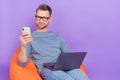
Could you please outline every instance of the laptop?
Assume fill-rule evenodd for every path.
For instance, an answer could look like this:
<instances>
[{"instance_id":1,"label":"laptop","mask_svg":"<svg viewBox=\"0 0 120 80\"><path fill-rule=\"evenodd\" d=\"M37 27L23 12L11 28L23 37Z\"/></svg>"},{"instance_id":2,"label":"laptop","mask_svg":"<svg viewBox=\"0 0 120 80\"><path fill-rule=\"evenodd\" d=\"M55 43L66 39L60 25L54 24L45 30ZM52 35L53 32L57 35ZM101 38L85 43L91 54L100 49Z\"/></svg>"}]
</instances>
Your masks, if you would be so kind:
<instances>
[{"instance_id":1,"label":"laptop","mask_svg":"<svg viewBox=\"0 0 120 80\"><path fill-rule=\"evenodd\" d=\"M66 53L60 53L58 57L57 62L53 63L44 63L44 67L48 68L49 69L54 71L57 70L68 70L75 69L79 68L83 61L87 53L88 52L68 52Z\"/></svg>"}]
</instances>

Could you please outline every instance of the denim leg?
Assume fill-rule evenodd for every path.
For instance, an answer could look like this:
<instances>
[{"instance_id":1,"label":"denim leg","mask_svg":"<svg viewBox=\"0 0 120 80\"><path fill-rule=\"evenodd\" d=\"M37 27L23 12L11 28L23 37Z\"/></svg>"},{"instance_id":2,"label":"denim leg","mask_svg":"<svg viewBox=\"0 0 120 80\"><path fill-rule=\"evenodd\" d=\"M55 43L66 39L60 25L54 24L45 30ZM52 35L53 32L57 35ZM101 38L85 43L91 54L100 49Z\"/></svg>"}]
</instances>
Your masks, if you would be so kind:
<instances>
[{"instance_id":1,"label":"denim leg","mask_svg":"<svg viewBox=\"0 0 120 80\"><path fill-rule=\"evenodd\" d=\"M58 71L54 71L53 74L58 78L60 78L56 80L74 80L71 76L66 73L66 72L60 70Z\"/></svg>"},{"instance_id":2,"label":"denim leg","mask_svg":"<svg viewBox=\"0 0 120 80\"><path fill-rule=\"evenodd\" d=\"M85 72L83 72L79 69L75 69L65 72L67 73L73 78L75 79L73 80L89 80L87 76L85 76L87 75L83 73Z\"/></svg>"},{"instance_id":3,"label":"denim leg","mask_svg":"<svg viewBox=\"0 0 120 80\"><path fill-rule=\"evenodd\" d=\"M44 68L46 69L43 69L40 73L41 78L42 76L42 80L58 80L54 78L57 78L52 76L54 76L51 70Z\"/></svg>"},{"instance_id":4,"label":"denim leg","mask_svg":"<svg viewBox=\"0 0 120 80\"><path fill-rule=\"evenodd\" d=\"M41 73L41 77L42 75L43 80L75 80L73 78L63 71L60 70L56 71L52 71L46 68L45 67Z\"/></svg>"}]
</instances>

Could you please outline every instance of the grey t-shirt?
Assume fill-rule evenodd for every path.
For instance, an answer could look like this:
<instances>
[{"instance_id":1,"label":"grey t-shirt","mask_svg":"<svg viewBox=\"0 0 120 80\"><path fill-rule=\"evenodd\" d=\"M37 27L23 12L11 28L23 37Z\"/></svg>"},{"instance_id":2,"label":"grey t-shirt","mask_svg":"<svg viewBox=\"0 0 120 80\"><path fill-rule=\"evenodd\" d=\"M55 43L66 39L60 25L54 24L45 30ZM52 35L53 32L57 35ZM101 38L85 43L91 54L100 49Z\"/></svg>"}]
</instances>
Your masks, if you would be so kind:
<instances>
[{"instance_id":1,"label":"grey t-shirt","mask_svg":"<svg viewBox=\"0 0 120 80\"><path fill-rule=\"evenodd\" d=\"M46 32L34 32L32 33L33 41L29 43L28 42L27 49L27 54L28 58L32 58L32 59L38 68L39 71L41 71L41 65L42 67L43 63L56 62L57 59L59 54L62 52L70 52L70 50L67 44L64 39L60 34L55 32L48 31ZM25 63L18 62L23 65Z\"/></svg>"}]
</instances>

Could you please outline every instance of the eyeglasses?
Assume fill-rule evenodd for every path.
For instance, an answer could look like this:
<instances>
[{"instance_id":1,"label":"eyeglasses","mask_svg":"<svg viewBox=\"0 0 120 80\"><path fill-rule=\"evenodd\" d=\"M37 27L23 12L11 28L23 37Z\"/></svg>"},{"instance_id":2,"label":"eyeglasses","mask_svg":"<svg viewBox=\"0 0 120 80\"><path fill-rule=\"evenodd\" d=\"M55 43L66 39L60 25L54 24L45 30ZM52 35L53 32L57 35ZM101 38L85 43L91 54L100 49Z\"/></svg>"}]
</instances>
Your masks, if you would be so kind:
<instances>
[{"instance_id":1,"label":"eyeglasses","mask_svg":"<svg viewBox=\"0 0 120 80\"><path fill-rule=\"evenodd\" d=\"M47 22L50 17L44 17L35 15L35 16L37 20L41 20L41 19L46 22L46 20Z\"/></svg>"}]
</instances>

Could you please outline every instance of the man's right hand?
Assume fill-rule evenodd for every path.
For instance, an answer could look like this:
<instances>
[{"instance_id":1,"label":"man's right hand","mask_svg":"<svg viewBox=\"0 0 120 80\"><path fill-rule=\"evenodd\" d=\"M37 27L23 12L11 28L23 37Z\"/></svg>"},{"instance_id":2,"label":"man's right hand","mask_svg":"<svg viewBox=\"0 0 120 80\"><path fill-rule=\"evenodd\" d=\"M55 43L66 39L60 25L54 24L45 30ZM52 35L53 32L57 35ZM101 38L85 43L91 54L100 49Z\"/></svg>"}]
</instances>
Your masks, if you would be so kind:
<instances>
[{"instance_id":1,"label":"man's right hand","mask_svg":"<svg viewBox=\"0 0 120 80\"><path fill-rule=\"evenodd\" d=\"M31 35L23 34L21 35L20 36L21 47L26 48L27 45L30 41L31 43L33 39Z\"/></svg>"}]
</instances>

